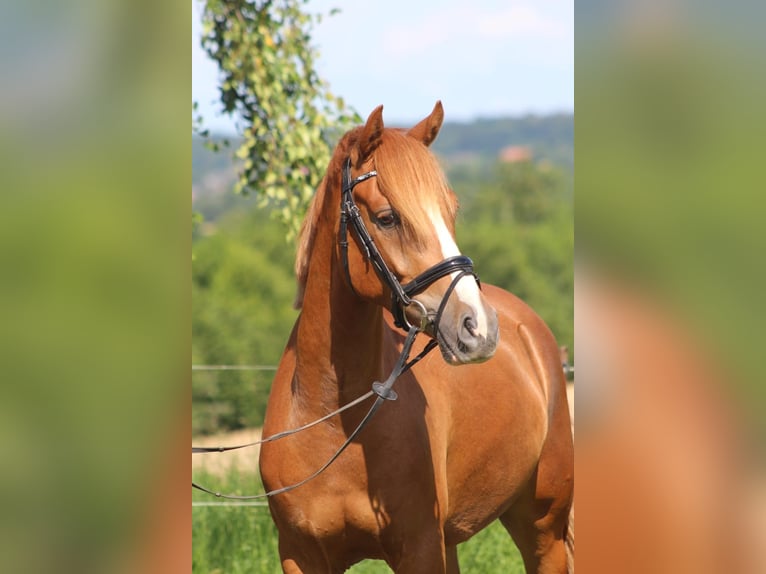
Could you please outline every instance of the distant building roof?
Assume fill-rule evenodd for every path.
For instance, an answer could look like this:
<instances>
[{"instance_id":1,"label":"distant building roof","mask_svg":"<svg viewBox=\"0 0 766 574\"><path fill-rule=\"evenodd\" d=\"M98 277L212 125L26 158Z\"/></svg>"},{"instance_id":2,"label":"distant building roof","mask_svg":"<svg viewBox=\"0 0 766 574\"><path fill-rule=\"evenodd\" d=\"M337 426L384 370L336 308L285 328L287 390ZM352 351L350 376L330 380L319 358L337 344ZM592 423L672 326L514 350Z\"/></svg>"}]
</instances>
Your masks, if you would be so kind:
<instances>
[{"instance_id":1,"label":"distant building roof","mask_svg":"<svg viewBox=\"0 0 766 574\"><path fill-rule=\"evenodd\" d=\"M500 161L511 163L530 161L532 158L532 153L529 147L516 145L514 146L507 146L500 151L499 156Z\"/></svg>"}]
</instances>

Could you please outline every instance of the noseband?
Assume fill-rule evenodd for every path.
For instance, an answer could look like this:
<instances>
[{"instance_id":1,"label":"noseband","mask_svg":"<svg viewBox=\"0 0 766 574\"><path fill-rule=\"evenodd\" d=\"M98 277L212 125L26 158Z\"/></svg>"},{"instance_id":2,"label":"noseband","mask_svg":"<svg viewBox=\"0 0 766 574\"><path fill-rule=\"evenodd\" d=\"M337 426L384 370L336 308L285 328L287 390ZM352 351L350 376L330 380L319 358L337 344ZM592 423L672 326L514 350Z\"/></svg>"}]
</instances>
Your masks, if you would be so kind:
<instances>
[{"instance_id":1,"label":"noseband","mask_svg":"<svg viewBox=\"0 0 766 574\"><path fill-rule=\"evenodd\" d=\"M446 293L435 320L437 326L446 301L458 281L465 275L473 275L477 282L479 281L473 269L473 262L469 257L462 255L450 257L432 266L403 286L387 265L365 225L360 212L353 198L353 190L356 185L370 178L377 176L377 171L371 171L352 179L351 174L351 159L347 158L344 163L342 178L340 233L339 244L341 248L343 265L348 284L358 296L351 280L348 261L348 246L347 229L350 221L362 247L364 257L370 262L381 280L391 291L391 311L397 327L408 330L412 327L405 316L405 308L413 304L420 306L421 316L420 331L425 329L428 317L425 307L413 297L426 289L439 279L455 272L459 273Z\"/></svg>"}]
</instances>

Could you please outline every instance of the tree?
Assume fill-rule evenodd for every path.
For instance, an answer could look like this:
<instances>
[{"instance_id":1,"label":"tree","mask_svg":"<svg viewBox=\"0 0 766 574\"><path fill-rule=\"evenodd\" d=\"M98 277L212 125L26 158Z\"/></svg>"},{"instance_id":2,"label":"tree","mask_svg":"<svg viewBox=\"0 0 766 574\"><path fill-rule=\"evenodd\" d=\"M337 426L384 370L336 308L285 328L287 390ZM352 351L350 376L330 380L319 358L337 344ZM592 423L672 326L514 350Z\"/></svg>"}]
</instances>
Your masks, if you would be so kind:
<instances>
[{"instance_id":1,"label":"tree","mask_svg":"<svg viewBox=\"0 0 766 574\"><path fill-rule=\"evenodd\" d=\"M273 214L288 227L288 239L295 236L307 204L328 164L331 153L328 137L361 120L354 112L347 109L342 99L333 95L315 70L316 49L311 45L311 32L315 23L321 22L322 15L309 14L301 9L308 0L204 0L202 46L220 68L220 97L225 112L238 118L244 140L234 154L242 161L236 188L238 192L256 191L265 204L271 204Z\"/></svg>"}]
</instances>

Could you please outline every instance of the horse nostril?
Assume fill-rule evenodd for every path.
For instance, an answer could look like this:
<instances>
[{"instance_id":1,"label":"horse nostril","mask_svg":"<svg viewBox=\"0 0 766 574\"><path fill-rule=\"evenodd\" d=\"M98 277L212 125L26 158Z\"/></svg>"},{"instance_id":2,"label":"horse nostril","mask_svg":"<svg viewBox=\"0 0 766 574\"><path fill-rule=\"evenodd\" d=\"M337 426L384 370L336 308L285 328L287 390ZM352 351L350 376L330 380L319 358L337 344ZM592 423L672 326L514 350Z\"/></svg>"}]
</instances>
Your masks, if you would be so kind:
<instances>
[{"instance_id":1,"label":"horse nostril","mask_svg":"<svg viewBox=\"0 0 766 574\"><path fill-rule=\"evenodd\" d=\"M476 337L478 335L476 331L477 325L476 321L473 316L469 315L464 318L463 325L464 327L471 336Z\"/></svg>"}]
</instances>

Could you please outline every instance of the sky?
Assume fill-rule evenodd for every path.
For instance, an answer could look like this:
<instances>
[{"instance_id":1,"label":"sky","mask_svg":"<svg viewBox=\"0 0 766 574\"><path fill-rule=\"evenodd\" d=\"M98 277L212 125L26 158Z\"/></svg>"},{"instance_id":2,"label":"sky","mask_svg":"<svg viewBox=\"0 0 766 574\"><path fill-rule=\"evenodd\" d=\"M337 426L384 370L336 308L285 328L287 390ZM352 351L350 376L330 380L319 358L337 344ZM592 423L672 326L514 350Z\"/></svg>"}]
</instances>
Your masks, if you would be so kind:
<instances>
[{"instance_id":1,"label":"sky","mask_svg":"<svg viewBox=\"0 0 766 574\"><path fill-rule=\"evenodd\" d=\"M340 13L324 19L312 32L313 42L319 52L317 71L330 85L331 91L340 96L364 118L379 104L384 104L384 119L406 126L426 116L438 99L443 102L446 121L467 121L481 117L515 116L531 113L573 112L574 108L574 0L390 0L374 2L354 0L310 0L304 7L309 11L327 14L332 8L340 8ZM192 0L192 100L198 102L205 126L217 133L236 133L234 121L219 113L217 102L217 69L200 48L199 0Z\"/></svg>"}]
</instances>

